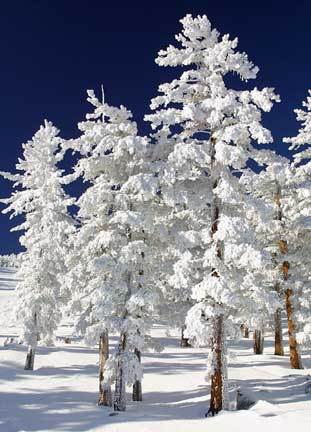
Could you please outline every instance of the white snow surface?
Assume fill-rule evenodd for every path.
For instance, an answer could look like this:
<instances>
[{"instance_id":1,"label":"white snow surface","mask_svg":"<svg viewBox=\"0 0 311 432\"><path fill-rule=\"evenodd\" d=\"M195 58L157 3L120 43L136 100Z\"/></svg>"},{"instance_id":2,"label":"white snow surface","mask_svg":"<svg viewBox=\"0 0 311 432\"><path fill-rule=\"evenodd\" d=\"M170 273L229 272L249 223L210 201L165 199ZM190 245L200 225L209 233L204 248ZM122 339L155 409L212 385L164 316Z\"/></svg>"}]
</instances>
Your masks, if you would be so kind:
<instances>
[{"instance_id":1,"label":"white snow surface","mask_svg":"<svg viewBox=\"0 0 311 432\"><path fill-rule=\"evenodd\" d=\"M153 335L164 343L165 349L162 353L144 353L143 402L131 402L128 388L128 410L111 417L112 409L97 407L97 349L88 347L78 339L67 345L60 338L54 347L39 347L35 362L35 368L33 372L23 370L26 347L17 344L18 331L11 316L14 305L15 270L0 267L0 432L92 431L117 432L229 432L290 431L309 432L311 428L310 357L304 357L305 370L298 371L289 369L288 350L284 358L273 356L273 344L271 336L266 338L265 355L252 355L252 339L243 339L231 345L231 351L236 355L230 363L229 374L232 401L235 399L236 390L238 386L242 394L256 403L248 410L222 412L214 418L204 418L207 409L209 389L204 379L207 353L205 348L179 348L179 333L173 330L168 338L162 325L157 325L153 330ZM58 336L71 335L71 326L63 324L59 330ZM9 338L16 338L13 343L3 344Z\"/></svg>"}]
</instances>

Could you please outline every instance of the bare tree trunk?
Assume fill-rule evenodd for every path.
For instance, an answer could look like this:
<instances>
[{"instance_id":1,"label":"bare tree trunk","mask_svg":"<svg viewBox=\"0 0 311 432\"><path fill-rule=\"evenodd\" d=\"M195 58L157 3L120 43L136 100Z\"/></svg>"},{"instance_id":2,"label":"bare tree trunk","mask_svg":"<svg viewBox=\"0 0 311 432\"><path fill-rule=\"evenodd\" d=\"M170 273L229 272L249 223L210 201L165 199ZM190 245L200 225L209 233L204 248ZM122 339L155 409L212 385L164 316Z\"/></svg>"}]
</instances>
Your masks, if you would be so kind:
<instances>
[{"instance_id":1,"label":"bare tree trunk","mask_svg":"<svg viewBox=\"0 0 311 432\"><path fill-rule=\"evenodd\" d=\"M191 344L189 343L189 339L185 337L184 336L184 332L186 328L186 327L184 324L181 328L181 337L180 346L183 348L191 347Z\"/></svg>"},{"instance_id":2,"label":"bare tree trunk","mask_svg":"<svg viewBox=\"0 0 311 432\"><path fill-rule=\"evenodd\" d=\"M211 377L211 389L210 406L207 414L216 415L223 407L223 371L222 358L223 354L222 349L224 341L224 333L223 329L224 325L223 319L224 321L223 315L219 314L213 318L213 326L212 349L214 360L214 368ZM218 231L218 227L220 212L220 203L214 190L217 188L219 179L215 177L213 185L213 198L211 208L211 237L213 238ZM216 139L212 135L210 139L211 149L211 176L213 176L213 165L215 161L215 151ZM221 243L216 239L216 255L221 261L222 255ZM220 277L216 269L212 269L212 277Z\"/></svg>"},{"instance_id":3,"label":"bare tree trunk","mask_svg":"<svg viewBox=\"0 0 311 432\"><path fill-rule=\"evenodd\" d=\"M36 351L37 343L40 339L40 335L38 331L37 330L37 313L35 312L33 317L35 330L33 339L32 344L29 345L26 357L25 365L24 369L27 370L33 370L34 368L35 353Z\"/></svg>"},{"instance_id":4,"label":"bare tree trunk","mask_svg":"<svg viewBox=\"0 0 311 432\"><path fill-rule=\"evenodd\" d=\"M125 350L126 346L126 334L122 333L120 336L120 340L118 348L117 360L116 371L115 388L114 403L114 411L126 411L126 386L124 373L123 366L123 354Z\"/></svg>"},{"instance_id":5,"label":"bare tree trunk","mask_svg":"<svg viewBox=\"0 0 311 432\"><path fill-rule=\"evenodd\" d=\"M26 358L25 365L24 369L27 370L33 370L34 368L35 351L36 349L30 345L29 344Z\"/></svg>"},{"instance_id":6,"label":"bare tree trunk","mask_svg":"<svg viewBox=\"0 0 311 432\"><path fill-rule=\"evenodd\" d=\"M285 293L285 301L287 317L288 329L289 340L290 360L291 368L296 369L303 369L296 338L296 325L293 311L292 298L292 290L288 288ZM281 191L279 185L275 201L278 207L278 220L282 220L281 201ZM283 277L284 281L288 281L289 277L289 272L290 264L287 260L282 263L282 269ZM279 242L279 249L281 254L285 256L288 252L288 245L286 240L281 239Z\"/></svg>"},{"instance_id":7,"label":"bare tree trunk","mask_svg":"<svg viewBox=\"0 0 311 432\"><path fill-rule=\"evenodd\" d=\"M141 381L137 380L136 380L133 386L132 400L135 401L142 401L142 388ZM135 348L135 353L139 361L140 363L141 361L141 352Z\"/></svg>"},{"instance_id":8,"label":"bare tree trunk","mask_svg":"<svg viewBox=\"0 0 311 432\"><path fill-rule=\"evenodd\" d=\"M275 347L274 354L280 356L284 356L283 341L282 329L281 312L281 308L278 308L275 313L274 317L274 321L275 325L274 324L275 336Z\"/></svg>"},{"instance_id":9,"label":"bare tree trunk","mask_svg":"<svg viewBox=\"0 0 311 432\"><path fill-rule=\"evenodd\" d=\"M98 406L112 406L111 389L110 384L104 384L104 371L105 365L109 355L109 344L108 331L104 331L100 336L99 343L99 393Z\"/></svg>"},{"instance_id":10,"label":"bare tree trunk","mask_svg":"<svg viewBox=\"0 0 311 432\"><path fill-rule=\"evenodd\" d=\"M292 369L303 369L302 363L298 348L296 337L296 328L293 315L292 296L292 289L287 289L285 294L286 302L286 307L288 326L289 345L290 355L290 363Z\"/></svg>"},{"instance_id":11,"label":"bare tree trunk","mask_svg":"<svg viewBox=\"0 0 311 432\"><path fill-rule=\"evenodd\" d=\"M285 301L287 317L289 342L290 358L291 369L295 369L304 369L303 368L296 338L296 325L293 311L292 298L292 290L288 288L285 293ZM286 282L289 278L289 271L290 265L288 261L284 261L282 265L283 278ZM283 253L287 253L287 242L280 240L280 249Z\"/></svg>"},{"instance_id":12,"label":"bare tree trunk","mask_svg":"<svg viewBox=\"0 0 311 432\"><path fill-rule=\"evenodd\" d=\"M275 327L274 325L275 333L275 349L274 354L276 355L283 356L284 354L283 342L282 331L281 312L281 308L278 308L275 313L274 319ZM277 187L275 197L275 202L277 210L276 220L280 221L282 224L282 220L283 214L282 216L281 197L281 187L277 182ZM287 246L285 242L279 241L279 249L282 255L287 253ZM276 282L275 286L275 290L280 298L280 284ZM277 260L275 264L277 267Z\"/></svg>"},{"instance_id":13,"label":"bare tree trunk","mask_svg":"<svg viewBox=\"0 0 311 432\"><path fill-rule=\"evenodd\" d=\"M277 308L274 315L274 330L275 338L274 336L275 348L274 353L275 355L284 356L283 341L282 329L282 325L281 314L282 310L281 308ZM278 296L280 296L280 287L279 283L275 283L275 290Z\"/></svg>"},{"instance_id":14,"label":"bare tree trunk","mask_svg":"<svg viewBox=\"0 0 311 432\"><path fill-rule=\"evenodd\" d=\"M263 354L264 346L264 339L263 332L260 330L254 330L253 337L253 346L254 354Z\"/></svg>"},{"instance_id":15,"label":"bare tree trunk","mask_svg":"<svg viewBox=\"0 0 311 432\"><path fill-rule=\"evenodd\" d=\"M248 339L249 337L249 329L247 325L243 325L243 330L244 334L243 337Z\"/></svg>"},{"instance_id":16,"label":"bare tree trunk","mask_svg":"<svg viewBox=\"0 0 311 432\"><path fill-rule=\"evenodd\" d=\"M223 409L223 392L222 359L223 330L223 316L218 316L214 318L213 339L212 348L214 356L214 369L211 378L211 392L210 405L208 413L211 413L213 416Z\"/></svg>"},{"instance_id":17,"label":"bare tree trunk","mask_svg":"<svg viewBox=\"0 0 311 432\"><path fill-rule=\"evenodd\" d=\"M223 321L223 329L222 327L223 334L222 341L223 339L222 350L222 409L227 410L229 410L230 406L229 388L228 381L228 369L227 342L225 339L225 324Z\"/></svg>"}]
</instances>

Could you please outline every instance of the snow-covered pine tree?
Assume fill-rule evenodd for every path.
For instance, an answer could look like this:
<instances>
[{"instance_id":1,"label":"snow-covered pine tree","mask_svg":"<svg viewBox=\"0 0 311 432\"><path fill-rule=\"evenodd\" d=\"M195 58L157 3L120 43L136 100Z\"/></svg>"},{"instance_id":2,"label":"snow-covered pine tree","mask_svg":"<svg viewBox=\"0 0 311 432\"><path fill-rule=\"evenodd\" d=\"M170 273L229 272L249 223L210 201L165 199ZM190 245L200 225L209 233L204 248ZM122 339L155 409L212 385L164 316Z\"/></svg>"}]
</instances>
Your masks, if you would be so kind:
<instances>
[{"instance_id":1,"label":"snow-covered pine tree","mask_svg":"<svg viewBox=\"0 0 311 432\"><path fill-rule=\"evenodd\" d=\"M302 368L301 360L299 354L299 347L309 346L311 338L310 330L311 316L311 279L310 275L311 261L311 180L311 91L309 89L307 99L303 103L303 108L294 110L297 119L302 125L295 137L284 138L284 142L291 144L290 149L294 151L292 169L293 174L289 196L286 206L288 217L291 223L286 246L288 250L288 266L284 269L288 271L289 281L286 291L286 306L288 317L288 327L291 364L292 368Z\"/></svg>"},{"instance_id":2,"label":"snow-covered pine tree","mask_svg":"<svg viewBox=\"0 0 311 432\"><path fill-rule=\"evenodd\" d=\"M254 227L258 238L261 242L266 251L270 253L271 259L271 266L265 275L268 284L270 283L278 297L280 303L274 313L273 319L274 323L275 355L284 356L282 332L281 314L283 307L285 295L283 265L284 259L284 245L286 241L286 231L288 223L285 218L283 206L284 195L288 194L289 181L291 174L289 163L287 159L271 152L270 161L266 169L257 174L249 170L244 173L240 180L253 195L262 201L262 217L254 219ZM269 321L269 316L266 314L265 320Z\"/></svg>"},{"instance_id":3,"label":"snow-covered pine tree","mask_svg":"<svg viewBox=\"0 0 311 432\"><path fill-rule=\"evenodd\" d=\"M164 238L166 253L164 248L158 253L162 258L160 265L162 269L160 289L162 294L162 299L159 311L161 319L167 326L181 329L181 347L189 346L189 339L186 335L186 329L185 322L188 310L195 304L192 298L192 286L199 281L202 270L202 255L210 238L208 226L209 216L205 210L201 200L194 199L190 206L182 199L177 197L178 193L186 194L191 201L192 183L176 185L173 198L162 179L158 177L158 194L161 207L166 210L161 215L157 215L166 227L166 240ZM199 193L200 184L197 184L197 192Z\"/></svg>"},{"instance_id":4,"label":"snow-covered pine tree","mask_svg":"<svg viewBox=\"0 0 311 432\"><path fill-rule=\"evenodd\" d=\"M140 363L141 351L151 342L148 332L152 323L154 306L157 301L155 285L153 241L149 237L154 230L152 205L148 205L148 196L155 197L148 190L151 183L145 184L141 182L141 174L146 168L146 158L149 144L146 138L138 136L136 123L131 120L132 114L124 107L116 108L98 100L93 91L88 91L88 101L94 106L94 112L87 115L87 120L78 125L83 134L71 143L72 148L80 153L81 158L75 168L76 174L91 184L78 201L78 218L81 224L76 241L79 273L87 271L73 301L76 312L79 308L78 326L90 343L97 343L101 335L107 331L114 331L119 333L119 342L115 352L109 356L105 366L103 384L105 389L115 379L114 409L120 411L126 408L125 385L134 385L133 400L141 400L141 387L142 369Z\"/></svg>"},{"instance_id":5,"label":"snow-covered pine tree","mask_svg":"<svg viewBox=\"0 0 311 432\"><path fill-rule=\"evenodd\" d=\"M59 131L49 122L45 121L33 138L23 145L23 156L16 165L17 174L1 172L3 177L14 182L15 192L8 198L0 201L8 206L2 213L11 213L11 217L23 215L25 219L24 223L12 229L25 231L20 238L20 243L25 249L18 272L16 316L21 326L21 338L28 347L25 369L33 370L35 353L38 340L50 345L53 341L53 336L61 317L61 308L64 303L62 293L60 279L66 271L64 261L68 246L68 240L75 228L74 223L68 212L68 207L74 203L74 199L67 197L62 186L68 182L58 165L65 155L61 145L62 140L58 135Z\"/></svg>"},{"instance_id":6,"label":"snow-covered pine tree","mask_svg":"<svg viewBox=\"0 0 311 432\"><path fill-rule=\"evenodd\" d=\"M270 132L261 125L261 111L270 112L274 101L279 99L270 88L239 91L227 88L225 82L226 75L236 73L242 80L255 79L259 69L248 60L247 54L236 52L237 39L230 40L228 34L221 37L217 31L212 29L206 16L193 17L189 14L181 20L183 27L182 33L176 37L181 47L170 46L165 50L161 50L156 61L161 66L182 66L187 68L177 80L159 86L159 90L162 94L152 100L151 108L157 112L146 117L154 129L158 129L159 153L163 150L166 161L159 176L162 183L161 192L164 201L177 209L185 206L193 220L198 207L198 200L201 200L202 213L208 214L208 240L202 260L204 271L199 282L193 286L192 296L196 303L188 313L187 332L201 343L211 343L211 398L209 412L214 414L227 407L226 392L226 339L236 311L241 318L245 312L255 308L255 302L247 299L246 293L252 292L253 298L265 297L256 280L258 274L264 265L262 254L256 248L251 226L246 217L249 202L237 177L251 158L261 164L267 163L265 154L252 145L252 141L262 144L273 141ZM192 194L188 193L184 186L189 187L192 183Z\"/></svg>"},{"instance_id":7,"label":"snow-covered pine tree","mask_svg":"<svg viewBox=\"0 0 311 432\"><path fill-rule=\"evenodd\" d=\"M21 253L19 254L1 255L0 258L0 265L1 267L5 267L18 268L20 264L22 255Z\"/></svg>"},{"instance_id":8,"label":"snow-covered pine tree","mask_svg":"<svg viewBox=\"0 0 311 432\"><path fill-rule=\"evenodd\" d=\"M66 261L69 270L64 279L64 283L69 293L70 299L67 306L67 313L74 323L73 333L79 336L85 336L89 326L94 326L96 322L93 311L93 300L92 295L94 291L93 283L96 273L94 268L89 264L100 255L102 249L100 244L93 243L89 249L88 245L94 238L94 234L93 230L88 230L88 226L84 227L84 223L77 219L79 226L76 233L72 250L68 255ZM99 362L99 389L98 406L112 406L112 398L110 382L105 382L105 369L109 354L109 336L108 329L102 326L102 331L98 334ZM95 336L92 336L89 342L92 346L95 342Z\"/></svg>"},{"instance_id":9,"label":"snow-covered pine tree","mask_svg":"<svg viewBox=\"0 0 311 432\"><path fill-rule=\"evenodd\" d=\"M261 172L257 175L250 172L244 174L242 181L247 184L249 188L269 205L273 205L270 224L257 224L258 233L266 247L271 253L273 265L275 270L273 286L279 297L280 304L284 304L287 316L291 368L301 369L302 365L296 334L299 329L303 327L303 320L307 319L310 312L308 297L309 293L308 270L309 261L302 258L302 252L308 248L308 227L304 227L300 211L305 212L304 206L308 207L307 197L309 186L305 176L299 174L295 166L284 161L269 164L266 170ZM275 354L283 356L282 330L281 325L281 306L275 311ZM298 318L300 315L300 323Z\"/></svg>"},{"instance_id":10,"label":"snow-covered pine tree","mask_svg":"<svg viewBox=\"0 0 311 432\"><path fill-rule=\"evenodd\" d=\"M190 297L189 276L184 273L188 256L187 251L198 244L198 236L193 229L189 231L188 211L183 212L181 208L177 210L168 205L166 200L171 200L168 193L164 193L165 201L162 193L163 185L160 178L163 161L163 151L167 143L164 133L159 138L155 132L157 146L151 144L145 158L145 167L137 174L131 175L122 189L126 193L131 195L132 202L136 202L138 207L149 214L147 227L145 231L145 241L149 244L150 257L153 257L152 266L153 289L159 298L155 311L155 315L166 327L183 328L187 311L193 302ZM162 346L149 339L148 343L156 351L162 350ZM184 261L184 265L180 265L179 261ZM161 144L165 146L159 151Z\"/></svg>"}]
</instances>

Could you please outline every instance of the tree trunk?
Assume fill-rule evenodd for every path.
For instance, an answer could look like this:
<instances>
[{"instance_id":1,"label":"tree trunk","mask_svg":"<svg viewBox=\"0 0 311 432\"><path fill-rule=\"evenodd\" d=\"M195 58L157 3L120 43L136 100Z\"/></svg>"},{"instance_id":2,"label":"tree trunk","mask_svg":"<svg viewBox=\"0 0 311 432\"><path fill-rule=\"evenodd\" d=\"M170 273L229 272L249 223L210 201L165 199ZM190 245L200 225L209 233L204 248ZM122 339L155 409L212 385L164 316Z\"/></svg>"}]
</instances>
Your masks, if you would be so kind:
<instances>
[{"instance_id":1,"label":"tree trunk","mask_svg":"<svg viewBox=\"0 0 311 432\"><path fill-rule=\"evenodd\" d=\"M213 327L212 348L214 362L211 377L211 389L210 406L207 414L216 415L223 407L223 370L222 357L226 354L222 352L223 345L225 344L224 336L224 319L221 313L219 315L215 315L213 319ZM216 249L216 256L222 261L222 248L219 240L214 241L214 237L218 230L218 226L220 213L220 203L215 190L218 185L219 180L218 173L216 178L214 178L213 189L213 198L211 208L211 236L215 243ZM211 149L211 176L213 176L213 166L215 162L215 151L216 139L212 135L210 139ZM217 269L212 269L212 277L220 277ZM215 304L214 307L218 307Z\"/></svg>"},{"instance_id":2,"label":"tree trunk","mask_svg":"<svg viewBox=\"0 0 311 432\"><path fill-rule=\"evenodd\" d=\"M224 331L225 322L224 324L223 322L222 352L222 409L225 410L229 410L230 408L229 386L228 383L228 365L227 346L227 342L225 338Z\"/></svg>"},{"instance_id":3,"label":"tree trunk","mask_svg":"<svg viewBox=\"0 0 311 432\"><path fill-rule=\"evenodd\" d=\"M132 400L135 401L142 401L142 388L141 381L137 380L136 380L133 386ZM135 348L135 353L139 361L140 363L141 361L141 352Z\"/></svg>"},{"instance_id":4,"label":"tree trunk","mask_svg":"<svg viewBox=\"0 0 311 432\"><path fill-rule=\"evenodd\" d=\"M211 377L211 391L210 406L208 412L213 416L223 409L223 392L222 359L223 331L223 316L221 315L214 318L213 335L212 348L214 359L214 368Z\"/></svg>"},{"instance_id":5,"label":"tree trunk","mask_svg":"<svg viewBox=\"0 0 311 432\"><path fill-rule=\"evenodd\" d=\"M282 331L281 312L281 308L278 308L275 313L274 319L275 327L274 325L275 333L275 348L274 355L284 356L283 342ZM277 210L276 219L282 223L282 219L283 217L282 213L281 198L281 186L277 183L277 187L275 197L275 202ZM287 254L287 243L281 240L279 243L279 250L281 254ZM280 298L280 284L276 282L275 286L275 290ZM277 267L277 260L275 264Z\"/></svg>"},{"instance_id":6,"label":"tree trunk","mask_svg":"<svg viewBox=\"0 0 311 432\"><path fill-rule=\"evenodd\" d=\"M37 313L35 312L33 317L35 330L33 335L32 342L28 347L26 358L24 370L33 370L34 368L35 353L36 351L37 343L40 339L40 335L38 331L37 330Z\"/></svg>"},{"instance_id":7,"label":"tree trunk","mask_svg":"<svg viewBox=\"0 0 311 432\"><path fill-rule=\"evenodd\" d=\"M292 298L292 290L288 288L285 293L285 300L287 317L288 327L289 344L290 356L290 363L292 369L303 369L296 338L296 325L293 311ZM284 261L282 265L283 278L286 282L289 278L289 271L290 265L288 261ZM280 240L280 251L284 250L283 254L287 252L287 242Z\"/></svg>"},{"instance_id":8,"label":"tree trunk","mask_svg":"<svg viewBox=\"0 0 311 432\"><path fill-rule=\"evenodd\" d=\"M274 354L280 356L284 356L283 341L282 329L281 312L281 308L278 308L275 313L274 318L275 327L274 325L275 335L275 347Z\"/></svg>"},{"instance_id":9,"label":"tree trunk","mask_svg":"<svg viewBox=\"0 0 311 432\"><path fill-rule=\"evenodd\" d=\"M183 348L191 347L191 344L189 343L189 339L185 337L184 336L184 332L186 328L186 327L184 324L181 329L181 337L180 346Z\"/></svg>"},{"instance_id":10,"label":"tree trunk","mask_svg":"<svg viewBox=\"0 0 311 432\"><path fill-rule=\"evenodd\" d=\"M263 332L260 330L254 330L253 339L253 344L254 354L263 354L264 346L264 339Z\"/></svg>"},{"instance_id":11,"label":"tree trunk","mask_svg":"<svg viewBox=\"0 0 311 432\"><path fill-rule=\"evenodd\" d=\"M25 365L24 369L27 370L33 370L34 368L35 351L35 347L29 345L26 357Z\"/></svg>"},{"instance_id":12,"label":"tree trunk","mask_svg":"<svg viewBox=\"0 0 311 432\"><path fill-rule=\"evenodd\" d=\"M99 393L98 406L111 406L112 404L111 393L111 389L110 384L104 384L104 371L105 365L109 355L109 343L108 332L104 331L100 336L99 343Z\"/></svg>"},{"instance_id":13,"label":"tree trunk","mask_svg":"<svg viewBox=\"0 0 311 432\"><path fill-rule=\"evenodd\" d=\"M288 288L285 293L285 301L287 317L289 342L290 360L291 368L296 369L303 369L296 338L296 325L293 311L292 298L292 290ZM279 185L275 200L278 207L278 215L277 219L282 221L281 200L281 191ZM289 273L290 263L287 261L283 261L281 270L283 274L283 280L288 281L289 277ZM288 252L288 245L286 240L281 239L279 242L279 250L282 255L286 255Z\"/></svg>"},{"instance_id":14,"label":"tree trunk","mask_svg":"<svg viewBox=\"0 0 311 432\"><path fill-rule=\"evenodd\" d=\"M243 326L243 333L244 333L243 337L248 339L249 337L249 330L248 326L244 325Z\"/></svg>"},{"instance_id":15,"label":"tree trunk","mask_svg":"<svg viewBox=\"0 0 311 432\"><path fill-rule=\"evenodd\" d=\"M298 348L296 337L296 328L294 320L293 312L292 299L292 289L287 289L285 294L286 302L286 307L288 326L289 345L290 355L290 363L292 369L303 369L301 359Z\"/></svg>"},{"instance_id":16,"label":"tree trunk","mask_svg":"<svg viewBox=\"0 0 311 432\"><path fill-rule=\"evenodd\" d=\"M126 411L126 386L124 373L123 366L123 354L125 350L126 346L126 334L122 333L120 337L120 342L119 342L117 358L116 373L115 386L114 407L114 411Z\"/></svg>"}]
</instances>

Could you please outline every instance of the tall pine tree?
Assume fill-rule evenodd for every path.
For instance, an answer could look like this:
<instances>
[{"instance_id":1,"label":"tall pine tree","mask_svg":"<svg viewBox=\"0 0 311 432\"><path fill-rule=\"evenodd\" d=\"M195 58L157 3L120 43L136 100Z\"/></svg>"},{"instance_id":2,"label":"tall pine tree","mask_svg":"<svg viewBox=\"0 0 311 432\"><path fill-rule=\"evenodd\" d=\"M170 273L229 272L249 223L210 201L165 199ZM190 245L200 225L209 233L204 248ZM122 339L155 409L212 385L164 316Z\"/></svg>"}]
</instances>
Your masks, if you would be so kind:
<instances>
[{"instance_id":1,"label":"tall pine tree","mask_svg":"<svg viewBox=\"0 0 311 432\"><path fill-rule=\"evenodd\" d=\"M159 144L159 156L163 152L162 160L166 159L158 178L162 184L161 193L164 201L176 207L185 205L193 220L200 201L209 229L207 244L202 260L204 270L200 281L192 287L192 296L196 303L188 313L188 333L200 341L210 343L211 349L210 361L211 395L209 413L214 414L227 407L226 388L226 339L235 315L243 316L243 312L254 308L254 301L246 300L246 293L252 292L252 298L260 298L259 273L265 264L262 254L258 250L247 213L252 206L237 177L251 159L262 165L267 162L267 156L252 144L264 144L273 141L270 132L261 125L261 111L270 112L274 101L279 99L272 89L234 90L227 87L225 81L228 74L236 74L244 81L256 78L258 70L248 59L246 54L236 51L237 39L231 40L228 35L221 36L214 30L206 16L193 17L189 14L181 20L183 31L175 37L180 46L176 47L171 45L165 50L160 51L156 61L161 66L184 67L185 71L176 79L159 87L160 95L152 100L151 107L156 112L146 117L157 131L157 140Z\"/></svg>"},{"instance_id":2,"label":"tall pine tree","mask_svg":"<svg viewBox=\"0 0 311 432\"><path fill-rule=\"evenodd\" d=\"M38 341L48 344L53 343L53 336L61 317L61 309L65 302L61 286L61 278L67 270L64 263L68 248L68 241L75 228L74 223L68 212L68 207L74 203L74 199L67 196L62 187L68 182L58 164L63 159L64 151L61 147L62 140L58 135L59 131L49 122L45 121L33 138L23 145L23 156L16 165L17 174L1 173L3 177L14 182L15 192L7 199L0 200L7 205L3 213L11 213L11 217L22 215L25 219L24 223L12 229L25 231L20 238L20 243L25 249L18 272L16 316L21 326L21 338L28 347L25 369L33 370L35 353Z\"/></svg>"}]
</instances>

